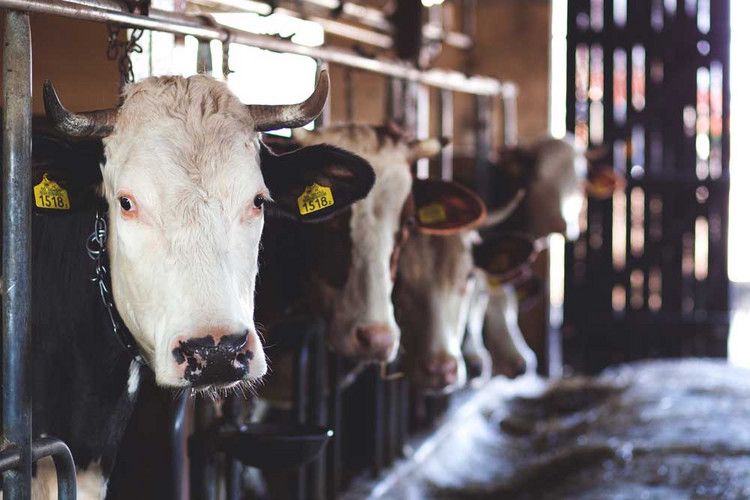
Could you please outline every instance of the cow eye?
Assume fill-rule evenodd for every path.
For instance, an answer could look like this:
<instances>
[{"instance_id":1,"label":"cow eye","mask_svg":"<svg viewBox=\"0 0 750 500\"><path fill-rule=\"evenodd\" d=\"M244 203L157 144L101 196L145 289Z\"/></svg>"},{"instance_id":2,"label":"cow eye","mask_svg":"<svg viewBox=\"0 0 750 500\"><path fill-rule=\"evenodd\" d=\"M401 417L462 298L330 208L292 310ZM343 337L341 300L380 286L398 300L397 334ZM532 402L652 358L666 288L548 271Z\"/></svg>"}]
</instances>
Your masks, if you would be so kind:
<instances>
[{"instance_id":1,"label":"cow eye","mask_svg":"<svg viewBox=\"0 0 750 500\"><path fill-rule=\"evenodd\" d=\"M132 211L133 209L133 203L129 198L125 196L121 196L120 198L119 196L119 202L121 207L123 211L128 212Z\"/></svg>"},{"instance_id":2,"label":"cow eye","mask_svg":"<svg viewBox=\"0 0 750 500\"><path fill-rule=\"evenodd\" d=\"M254 199L253 204L256 209L261 209L264 204L265 204L266 200L262 195L257 195Z\"/></svg>"}]
</instances>

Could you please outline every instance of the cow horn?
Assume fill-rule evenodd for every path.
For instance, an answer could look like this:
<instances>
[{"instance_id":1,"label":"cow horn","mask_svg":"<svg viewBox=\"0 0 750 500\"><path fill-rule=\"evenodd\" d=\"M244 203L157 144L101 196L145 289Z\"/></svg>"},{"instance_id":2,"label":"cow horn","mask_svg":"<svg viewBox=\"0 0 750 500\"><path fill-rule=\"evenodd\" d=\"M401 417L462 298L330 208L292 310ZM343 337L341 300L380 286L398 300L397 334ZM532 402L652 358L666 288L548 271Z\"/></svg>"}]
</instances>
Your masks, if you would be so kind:
<instances>
[{"instance_id":1,"label":"cow horn","mask_svg":"<svg viewBox=\"0 0 750 500\"><path fill-rule=\"evenodd\" d=\"M255 122L255 130L260 131L266 131L284 128L295 128L300 127L312 121L322 112L328 96L329 86L329 79L327 70L321 70L315 89L310 97L298 104L282 105L248 105L247 108Z\"/></svg>"},{"instance_id":2,"label":"cow horn","mask_svg":"<svg viewBox=\"0 0 750 500\"><path fill-rule=\"evenodd\" d=\"M46 114L55 129L69 137L82 138L86 137L95 138L102 138L107 136L113 131L117 115L118 109L111 109L74 113L67 110L62 104L51 82L47 79L44 83L44 103Z\"/></svg>"}]
</instances>

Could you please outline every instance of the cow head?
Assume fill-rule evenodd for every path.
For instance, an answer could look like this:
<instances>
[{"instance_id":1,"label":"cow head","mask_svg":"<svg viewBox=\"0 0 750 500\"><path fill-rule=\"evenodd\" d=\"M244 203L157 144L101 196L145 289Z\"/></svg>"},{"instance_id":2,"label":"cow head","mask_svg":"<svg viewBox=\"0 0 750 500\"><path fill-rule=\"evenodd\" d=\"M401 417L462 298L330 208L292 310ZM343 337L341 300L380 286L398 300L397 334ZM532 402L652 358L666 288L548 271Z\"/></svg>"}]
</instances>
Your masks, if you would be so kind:
<instances>
[{"instance_id":1,"label":"cow head","mask_svg":"<svg viewBox=\"0 0 750 500\"><path fill-rule=\"evenodd\" d=\"M486 210L480 198L471 191L455 183L435 181L417 181L425 184L425 194L420 195L419 189L415 189L415 202L417 210L417 229L404 246L398 267L398 285L394 298L403 332L404 355L410 379L417 388L429 393L445 393L464 385L466 378L466 369L461 353L461 344L469 317L469 310L476 281L472 248L481 241L477 232L471 229L478 227L485 216ZM505 219L520 202L522 195L518 195L508 205L488 214L486 220L494 224Z\"/></svg>"},{"instance_id":2,"label":"cow head","mask_svg":"<svg viewBox=\"0 0 750 500\"><path fill-rule=\"evenodd\" d=\"M253 381L266 373L266 358L254 324L254 298L259 243L264 222L264 211L270 208L301 217L296 200L312 182L337 190L340 208L366 195L373 181L372 169L361 159L332 148L319 147L277 157L264 150L258 131L299 126L317 117L327 99L328 77L323 71L314 94L301 104L281 106L244 106L223 83L206 76L149 78L126 87L120 109L73 114L63 107L49 81L44 85L47 114L58 130L72 137L103 137L105 160L101 167L103 182L101 192L108 207L108 249L115 306L155 373L159 385L205 388L229 387L240 381Z\"/></svg>"},{"instance_id":3,"label":"cow head","mask_svg":"<svg viewBox=\"0 0 750 500\"><path fill-rule=\"evenodd\" d=\"M521 212L523 219L521 230L535 238L542 238L553 233L560 233L571 239L577 239L580 233L579 220L587 194L600 198L610 197L615 188L623 184L623 178L615 173L611 167L604 166L601 161L593 161L602 157L597 153L579 151L566 140L547 138L534 143L529 147L503 151L499 171L498 189L507 191L521 188L527 190L527 197ZM501 193L500 198L508 196Z\"/></svg>"},{"instance_id":4,"label":"cow head","mask_svg":"<svg viewBox=\"0 0 750 500\"><path fill-rule=\"evenodd\" d=\"M317 237L336 242L335 248L323 252L316 257L313 271L313 300L317 301L317 310L324 312L329 324L329 342L333 349L348 357L363 360L388 361L395 358L400 343L400 331L395 320L391 298L396 258L407 233L407 225L413 214L413 206L411 202L412 180L410 166L416 159L431 156L439 152L445 142L438 139L410 140L393 125L375 126L360 124L344 124L310 132L301 129L294 132L294 138L303 145L331 144L355 153L368 161L376 172L376 181L369 195L364 199L353 204L347 212L333 219L322 229L328 233Z\"/></svg>"}]
</instances>

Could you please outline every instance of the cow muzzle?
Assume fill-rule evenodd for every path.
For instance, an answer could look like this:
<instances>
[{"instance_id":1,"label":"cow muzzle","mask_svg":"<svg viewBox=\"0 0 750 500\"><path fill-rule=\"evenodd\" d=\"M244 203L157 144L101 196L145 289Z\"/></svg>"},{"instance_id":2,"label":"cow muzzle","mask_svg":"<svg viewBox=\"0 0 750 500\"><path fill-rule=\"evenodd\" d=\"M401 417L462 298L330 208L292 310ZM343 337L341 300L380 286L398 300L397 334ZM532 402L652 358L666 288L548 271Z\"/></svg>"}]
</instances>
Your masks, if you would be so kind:
<instances>
[{"instance_id":1,"label":"cow muzzle","mask_svg":"<svg viewBox=\"0 0 750 500\"><path fill-rule=\"evenodd\" d=\"M238 381L258 376L254 360L258 357L262 358L263 354L256 335L246 328L238 333L225 334L211 333L201 337L183 338L175 339L172 350L172 355L184 380L194 387L228 384Z\"/></svg>"},{"instance_id":2,"label":"cow muzzle","mask_svg":"<svg viewBox=\"0 0 750 500\"><path fill-rule=\"evenodd\" d=\"M386 325L369 325L356 328L353 334L352 344L354 356L362 360L385 361L389 361L394 353L398 343L397 337L393 330Z\"/></svg>"},{"instance_id":3,"label":"cow muzzle","mask_svg":"<svg viewBox=\"0 0 750 500\"><path fill-rule=\"evenodd\" d=\"M459 362L456 357L446 353L443 353L422 361L419 365L413 381L416 387L426 393L444 394L458 388L460 380L459 369Z\"/></svg>"}]
</instances>

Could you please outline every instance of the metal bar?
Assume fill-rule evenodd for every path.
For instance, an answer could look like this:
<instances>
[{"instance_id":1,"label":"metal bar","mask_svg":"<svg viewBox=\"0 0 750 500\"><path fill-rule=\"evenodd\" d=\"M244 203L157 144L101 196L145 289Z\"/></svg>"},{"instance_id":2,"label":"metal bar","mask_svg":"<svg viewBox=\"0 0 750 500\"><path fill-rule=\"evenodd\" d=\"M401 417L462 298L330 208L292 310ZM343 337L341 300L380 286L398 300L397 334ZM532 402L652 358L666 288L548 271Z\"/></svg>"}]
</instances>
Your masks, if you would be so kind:
<instances>
[{"instance_id":1,"label":"metal bar","mask_svg":"<svg viewBox=\"0 0 750 500\"><path fill-rule=\"evenodd\" d=\"M154 10L149 17L122 12L117 12L103 8L61 0L0 0L0 8L46 14L97 22L102 22L185 35L190 35L200 38L226 40L233 42L279 52L292 53L321 59L332 63L421 83L425 85L478 95L501 95L503 85L497 80L479 76L468 77L458 72L435 69L421 71L402 62L373 59L361 56L352 51L335 48L302 46L286 40L213 24L207 19L183 14Z\"/></svg>"},{"instance_id":2,"label":"metal bar","mask_svg":"<svg viewBox=\"0 0 750 500\"><path fill-rule=\"evenodd\" d=\"M77 490L75 466L70 450L64 442L56 438L48 437L36 439L31 446L31 462L36 462L49 456L53 459L56 470L58 490L58 499L63 500L75 500L77 496ZM21 462L21 454L18 447L4 449L0 454L0 471L6 471L17 468Z\"/></svg>"},{"instance_id":3,"label":"metal bar","mask_svg":"<svg viewBox=\"0 0 750 500\"><path fill-rule=\"evenodd\" d=\"M3 472L3 485L5 498L29 500L31 496L31 430L31 271L31 114L32 106L31 83L31 39L28 14L19 12L7 12L5 19L3 66L4 105L3 110L2 248L3 262L2 266L3 386L3 434L6 446L19 450L19 462L16 468Z\"/></svg>"},{"instance_id":4,"label":"metal bar","mask_svg":"<svg viewBox=\"0 0 750 500\"><path fill-rule=\"evenodd\" d=\"M475 146L475 188L477 192L488 205L492 207L491 193L489 179L489 155L491 140L491 132L490 123L492 111L490 98L483 96L476 96L476 103Z\"/></svg>"},{"instance_id":5,"label":"metal bar","mask_svg":"<svg viewBox=\"0 0 750 500\"><path fill-rule=\"evenodd\" d=\"M278 2L273 12L301 19L305 19L320 24L326 32L385 49L393 48L393 26L381 11L365 7L349 2L344 3L342 12L333 13L339 6L337 2L328 4L314 0L306 0L302 2L283 0ZM191 0L191 3L211 10L234 13L247 12L267 15L272 12L269 4L250 0ZM473 47L473 40L465 34L453 31L447 31L438 26L427 24L422 29L423 36L429 41L437 41L458 49L467 50ZM348 24L353 22L367 27L365 28Z\"/></svg>"},{"instance_id":6,"label":"metal bar","mask_svg":"<svg viewBox=\"0 0 750 500\"><path fill-rule=\"evenodd\" d=\"M32 446L32 461L36 462L41 459L47 457L51 457L54 462L57 476L58 496L58 500L75 500L77 497L76 475L75 466L71 452L65 443L57 438L47 437L35 439Z\"/></svg>"},{"instance_id":7,"label":"metal bar","mask_svg":"<svg viewBox=\"0 0 750 500\"><path fill-rule=\"evenodd\" d=\"M189 394L185 392L175 401L173 406L172 433L171 463L170 466L172 478L172 498L175 500L182 500L184 495L183 480L184 458L185 454L184 437L184 424L187 402L189 398Z\"/></svg>"},{"instance_id":8,"label":"metal bar","mask_svg":"<svg viewBox=\"0 0 750 500\"><path fill-rule=\"evenodd\" d=\"M327 469L326 485L327 500L335 500L338 496L342 476L341 472L341 443L343 431L342 426L342 395L338 384L341 377L342 367L342 362L340 356L334 353L330 353L328 357L329 383L329 406L328 417L329 427L334 429L334 435L328 445L326 451Z\"/></svg>"},{"instance_id":9,"label":"metal bar","mask_svg":"<svg viewBox=\"0 0 750 500\"><path fill-rule=\"evenodd\" d=\"M442 136L453 139L454 128L453 117L453 95L451 91L447 90L440 90L440 127ZM446 180L452 180L453 176L453 144L451 143L444 147L441 152L440 162L441 164L441 179Z\"/></svg>"},{"instance_id":10,"label":"metal bar","mask_svg":"<svg viewBox=\"0 0 750 500\"><path fill-rule=\"evenodd\" d=\"M324 373L325 347L325 338L326 332L325 325L320 319L312 327L312 343L309 368L310 374L309 409L308 422L317 425L325 425L325 393L324 389L325 379ZM308 488L310 498L321 499L325 498L325 459L324 454L310 465Z\"/></svg>"},{"instance_id":11,"label":"metal bar","mask_svg":"<svg viewBox=\"0 0 750 500\"><path fill-rule=\"evenodd\" d=\"M517 87L513 84L507 84L503 86L502 100L503 118L503 147L514 147L518 145L518 123L517 100Z\"/></svg>"}]
</instances>

